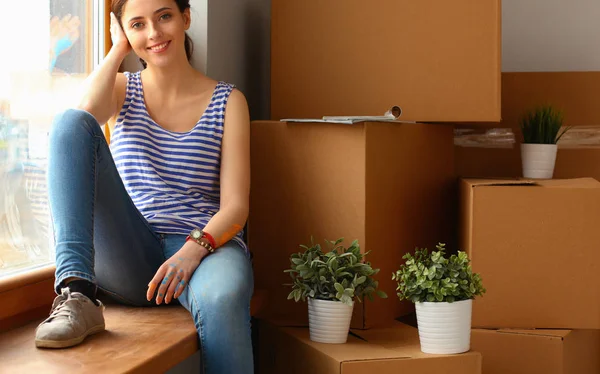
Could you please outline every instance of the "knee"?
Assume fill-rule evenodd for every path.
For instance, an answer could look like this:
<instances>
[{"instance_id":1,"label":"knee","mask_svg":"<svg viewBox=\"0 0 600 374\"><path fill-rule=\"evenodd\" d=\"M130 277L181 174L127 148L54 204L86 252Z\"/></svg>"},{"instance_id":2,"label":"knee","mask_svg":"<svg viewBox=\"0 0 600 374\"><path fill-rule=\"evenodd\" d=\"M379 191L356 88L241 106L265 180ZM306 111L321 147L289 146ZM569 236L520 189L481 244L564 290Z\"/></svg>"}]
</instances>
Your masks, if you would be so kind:
<instances>
[{"instance_id":1,"label":"knee","mask_svg":"<svg viewBox=\"0 0 600 374\"><path fill-rule=\"evenodd\" d=\"M208 288L202 288L195 294L201 300L198 300L201 305L209 310L224 312L235 310L242 310L249 306L252 291L251 286L240 283L234 283L224 282L218 285Z\"/></svg>"},{"instance_id":2,"label":"knee","mask_svg":"<svg viewBox=\"0 0 600 374\"><path fill-rule=\"evenodd\" d=\"M99 125L93 116L84 110L76 109L69 109L56 115L53 121L50 131L50 142L60 142L61 145L66 141L74 139L80 139L86 136L95 135L100 129Z\"/></svg>"}]
</instances>

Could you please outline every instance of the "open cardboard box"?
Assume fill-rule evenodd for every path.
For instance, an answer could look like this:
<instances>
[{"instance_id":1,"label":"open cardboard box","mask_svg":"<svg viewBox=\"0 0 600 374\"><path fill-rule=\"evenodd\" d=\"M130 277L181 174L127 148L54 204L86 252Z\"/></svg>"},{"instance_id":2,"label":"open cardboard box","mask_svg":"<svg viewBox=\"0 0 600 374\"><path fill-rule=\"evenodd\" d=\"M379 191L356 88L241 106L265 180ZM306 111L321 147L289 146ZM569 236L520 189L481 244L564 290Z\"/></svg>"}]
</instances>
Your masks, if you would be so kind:
<instances>
[{"instance_id":1,"label":"open cardboard box","mask_svg":"<svg viewBox=\"0 0 600 374\"><path fill-rule=\"evenodd\" d=\"M495 330L473 329L471 336L471 347L481 353L483 357L483 373L488 374L600 374L600 330L521 330L503 329Z\"/></svg>"},{"instance_id":2,"label":"open cardboard box","mask_svg":"<svg viewBox=\"0 0 600 374\"><path fill-rule=\"evenodd\" d=\"M327 344L312 342L309 338L309 328L278 327L264 320L259 320L259 373L264 374L360 374L372 372L379 374L415 373L424 374L472 374L481 373L482 358L478 352L471 351L463 354L453 355L432 355L421 353L417 329L401 323L396 322L387 327L365 330L353 330L346 344Z\"/></svg>"},{"instance_id":3,"label":"open cardboard box","mask_svg":"<svg viewBox=\"0 0 600 374\"><path fill-rule=\"evenodd\" d=\"M480 273L487 292L483 297L476 298L473 305L473 326L496 328L557 328L600 329L600 228L600 183L592 178L533 181L523 180L462 179L460 183L461 203L461 248L469 254L474 272Z\"/></svg>"}]
</instances>

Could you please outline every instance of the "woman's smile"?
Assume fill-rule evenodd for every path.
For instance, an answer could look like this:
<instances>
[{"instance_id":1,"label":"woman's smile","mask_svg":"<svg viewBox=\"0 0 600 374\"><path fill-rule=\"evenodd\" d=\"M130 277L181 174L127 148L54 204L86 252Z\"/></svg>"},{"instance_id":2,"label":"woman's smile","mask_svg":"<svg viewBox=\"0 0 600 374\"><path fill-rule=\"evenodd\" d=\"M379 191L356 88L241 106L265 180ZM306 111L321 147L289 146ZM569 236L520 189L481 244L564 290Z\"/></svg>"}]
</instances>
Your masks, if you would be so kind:
<instances>
[{"instance_id":1,"label":"woman's smile","mask_svg":"<svg viewBox=\"0 0 600 374\"><path fill-rule=\"evenodd\" d=\"M161 53L165 52L168 48L170 44L170 41L168 41L160 44L156 44L153 46L146 48L150 51L154 53Z\"/></svg>"}]
</instances>

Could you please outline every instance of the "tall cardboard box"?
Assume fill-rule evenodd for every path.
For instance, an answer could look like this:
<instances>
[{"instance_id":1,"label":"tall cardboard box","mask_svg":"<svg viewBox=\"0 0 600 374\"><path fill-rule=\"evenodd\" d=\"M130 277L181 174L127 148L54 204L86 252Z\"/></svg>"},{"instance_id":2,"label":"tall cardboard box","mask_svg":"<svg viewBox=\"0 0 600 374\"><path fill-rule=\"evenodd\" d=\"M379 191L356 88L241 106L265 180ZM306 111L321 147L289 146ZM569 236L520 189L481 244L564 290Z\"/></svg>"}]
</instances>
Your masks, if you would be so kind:
<instances>
[{"instance_id":1,"label":"tall cardboard box","mask_svg":"<svg viewBox=\"0 0 600 374\"><path fill-rule=\"evenodd\" d=\"M323 239L333 240L344 236L346 245L357 238L363 251L372 251L366 258L381 272L376 276L389 298L355 303L352 328L365 328L389 321L413 310L413 304L399 302L391 275L401 264L403 255L418 246L433 246L440 241L453 241L455 235L453 205L456 200L456 185L453 162L453 128L446 125L381 123L369 122L352 125L321 123L286 123L275 121L256 121L251 124L251 189L248 234L249 246L254 255L255 288L268 291L270 301L262 310L261 316L282 321L288 325L305 325L307 321L307 304L286 300L291 288L282 285L291 282L289 274L282 272L290 266L289 255L301 251L300 244L308 244L312 236L323 245Z\"/></svg>"},{"instance_id":2,"label":"tall cardboard box","mask_svg":"<svg viewBox=\"0 0 600 374\"><path fill-rule=\"evenodd\" d=\"M361 0L273 0L271 22L271 119L294 118L319 118L325 115L381 115L394 104L403 108L402 119L420 121L500 121L501 27L501 9L500 0L475 1L471 0L436 1L390 0L367 1Z\"/></svg>"},{"instance_id":3,"label":"tall cardboard box","mask_svg":"<svg viewBox=\"0 0 600 374\"><path fill-rule=\"evenodd\" d=\"M290 328L278 327L260 320L259 333L259 344L258 365L260 374L279 374L283 373L294 374L361 374L366 373L389 374L408 373L431 374L481 374L481 354L473 351L458 355L430 355L422 353L420 349L417 330L412 327L398 323L389 327L371 330L355 331L346 344L324 344L310 341L308 328Z\"/></svg>"},{"instance_id":4,"label":"tall cardboard box","mask_svg":"<svg viewBox=\"0 0 600 374\"><path fill-rule=\"evenodd\" d=\"M481 353L483 357L483 373L489 374L600 374L600 330L517 330L503 329L495 330L473 329L471 336L471 348Z\"/></svg>"},{"instance_id":5,"label":"tall cardboard box","mask_svg":"<svg viewBox=\"0 0 600 374\"><path fill-rule=\"evenodd\" d=\"M473 271L481 274L487 293L474 301L472 326L476 327L600 329L600 231L598 227L600 220L600 182L590 178L534 181L510 180L463 179L460 184L461 200L461 248L467 252L471 258Z\"/></svg>"}]
</instances>

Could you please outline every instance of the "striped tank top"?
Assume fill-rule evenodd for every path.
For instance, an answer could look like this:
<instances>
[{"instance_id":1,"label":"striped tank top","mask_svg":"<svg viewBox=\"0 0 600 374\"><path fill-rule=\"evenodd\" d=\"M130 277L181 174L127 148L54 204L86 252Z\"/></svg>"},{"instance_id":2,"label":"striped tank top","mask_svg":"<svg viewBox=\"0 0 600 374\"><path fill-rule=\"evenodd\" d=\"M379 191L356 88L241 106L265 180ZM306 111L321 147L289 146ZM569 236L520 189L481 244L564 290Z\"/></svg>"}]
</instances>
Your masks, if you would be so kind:
<instances>
[{"instance_id":1,"label":"striped tank top","mask_svg":"<svg viewBox=\"0 0 600 374\"><path fill-rule=\"evenodd\" d=\"M234 86L223 82L218 83L213 93L208 107L192 130L184 133L168 131L156 123L150 116L146 108L142 89L141 72L133 73L126 72L127 84L125 101L117 119L111 139L110 148L118 170L127 191L137 208L157 233L187 235L196 227L203 228L220 208L220 161L226 104ZM247 251L247 247L243 240L243 233L239 232L233 239Z\"/></svg>"}]
</instances>

